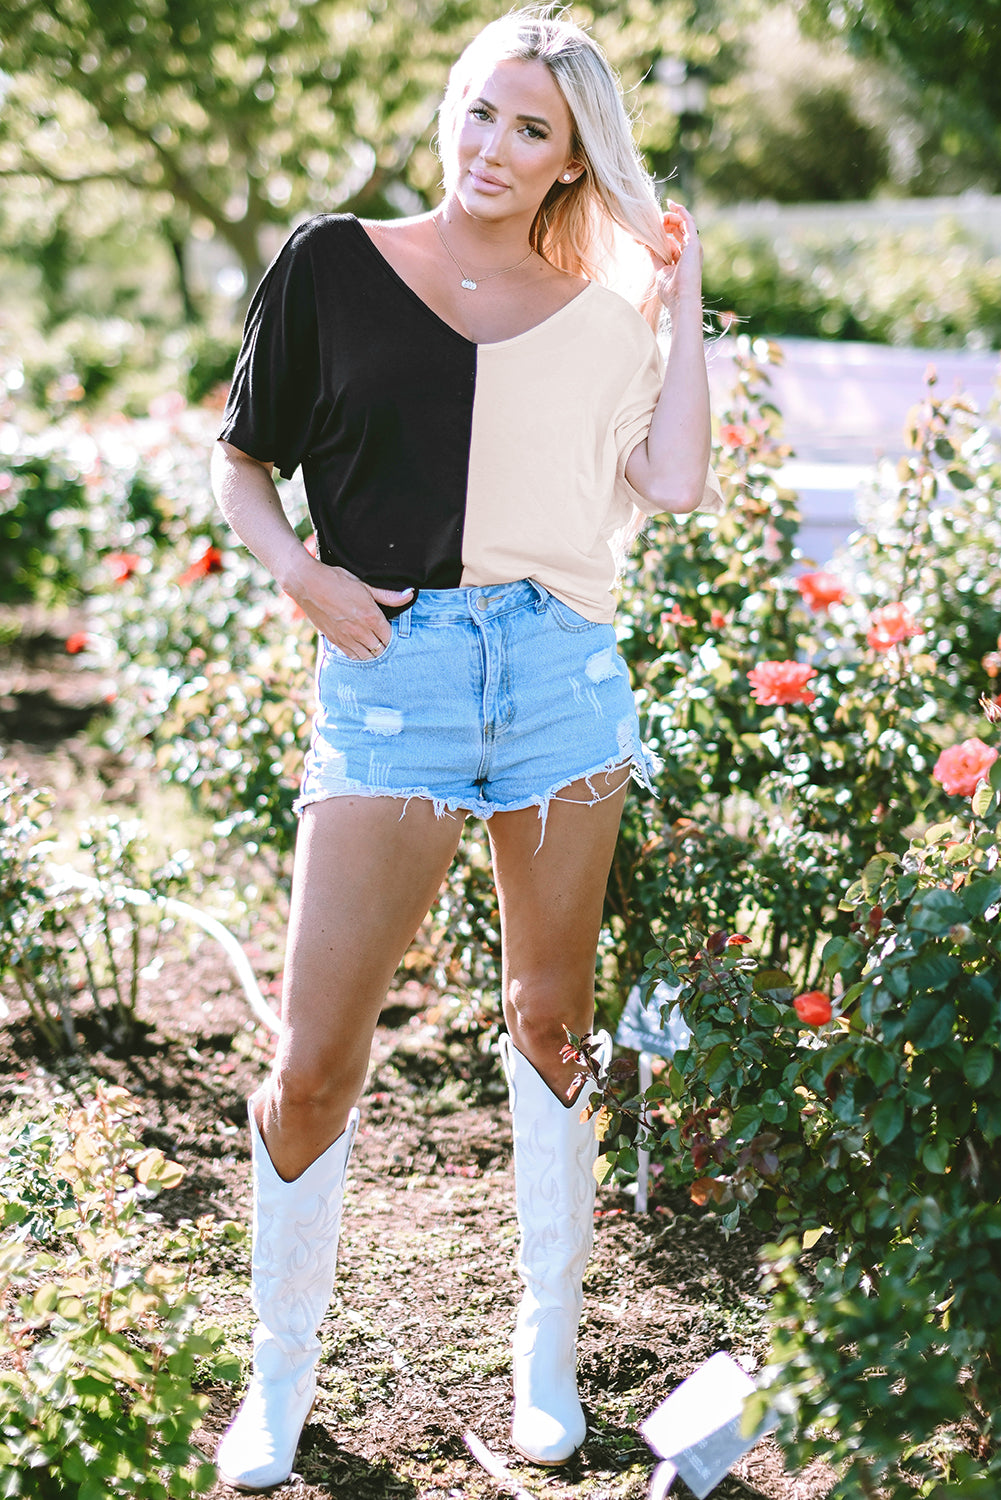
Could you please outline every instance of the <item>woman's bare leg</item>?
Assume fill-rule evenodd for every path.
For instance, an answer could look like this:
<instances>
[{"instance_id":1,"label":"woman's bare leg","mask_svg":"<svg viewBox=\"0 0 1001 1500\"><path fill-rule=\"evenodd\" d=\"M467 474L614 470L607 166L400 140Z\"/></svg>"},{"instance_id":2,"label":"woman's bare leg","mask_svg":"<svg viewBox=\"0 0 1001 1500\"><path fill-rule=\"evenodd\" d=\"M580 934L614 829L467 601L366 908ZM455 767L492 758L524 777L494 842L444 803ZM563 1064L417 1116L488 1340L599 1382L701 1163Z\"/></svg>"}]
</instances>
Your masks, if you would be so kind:
<instances>
[{"instance_id":1,"label":"woman's bare leg","mask_svg":"<svg viewBox=\"0 0 1001 1500\"><path fill-rule=\"evenodd\" d=\"M590 1029L593 1020L595 960L605 891L630 773L623 769L592 780L603 799L595 804L586 782L575 783L550 802L544 840L539 849L540 816L536 808L496 814L488 822L501 917L503 962L502 981L505 1020L514 1044L564 1102L576 1068L561 1063L560 1050L565 1041L563 1025L580 1035Z\"/></svg>"},{"instance_id":2,"label":"woman's bare leg","mask_svg":"<svg viewBox=\"0 0 1001 1500\"><path fill-rule=\"evenodd\" d=\"M337 797L307 806L302 815L296 849L279 1045L271 1077L258 1096L255 1114L274 1167L287 1182L297 1177L338 1138L364 1085L374 1029L392 976L435 897L455 852L464 821L462 813L436 818L431 802L419 799Z\"/></svg>"}]
</instances>

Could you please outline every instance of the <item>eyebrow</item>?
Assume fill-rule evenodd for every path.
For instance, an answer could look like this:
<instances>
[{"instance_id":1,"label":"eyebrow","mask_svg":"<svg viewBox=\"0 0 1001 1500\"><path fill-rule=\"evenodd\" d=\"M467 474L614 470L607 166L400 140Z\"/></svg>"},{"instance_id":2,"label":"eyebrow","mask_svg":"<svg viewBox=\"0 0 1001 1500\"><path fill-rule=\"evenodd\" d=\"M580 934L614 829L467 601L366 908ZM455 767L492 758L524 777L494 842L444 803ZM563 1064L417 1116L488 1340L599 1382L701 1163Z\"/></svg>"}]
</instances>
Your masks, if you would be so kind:
<instances>
[{"instance_id":1,"label":"eyebrow","mask_svg":"<svg viewBox=\"0 0 1001 1500\"><path fill-rule=\"evenodd\" d=\"M541 124L547 128L552 129L551 123L544 117L524 114L520 114L516 118L521 121ZM479 96L474 102L482 104L492 111L497 112L497 106L482 96Z\"/></svg>"}]
</instances>

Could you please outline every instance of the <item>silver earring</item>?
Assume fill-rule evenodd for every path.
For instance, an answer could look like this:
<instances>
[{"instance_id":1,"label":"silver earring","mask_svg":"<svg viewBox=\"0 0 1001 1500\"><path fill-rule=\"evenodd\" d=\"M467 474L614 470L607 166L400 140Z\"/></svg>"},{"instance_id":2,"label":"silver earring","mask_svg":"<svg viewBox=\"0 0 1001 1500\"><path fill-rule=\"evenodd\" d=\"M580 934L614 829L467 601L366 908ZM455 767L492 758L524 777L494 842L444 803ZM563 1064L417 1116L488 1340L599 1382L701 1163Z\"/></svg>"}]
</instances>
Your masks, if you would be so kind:
<instances>
[{"instance_id":1,"label":"silver earring","mask_svg":"<svg viewBox=\"0 0 1001 1500\"><path fill-rule=\"evenodd\" d=\"M570 172L565 172L562 179L565 183L569 183L572 179L573 174Z\"/></svg>"}]
</instances>

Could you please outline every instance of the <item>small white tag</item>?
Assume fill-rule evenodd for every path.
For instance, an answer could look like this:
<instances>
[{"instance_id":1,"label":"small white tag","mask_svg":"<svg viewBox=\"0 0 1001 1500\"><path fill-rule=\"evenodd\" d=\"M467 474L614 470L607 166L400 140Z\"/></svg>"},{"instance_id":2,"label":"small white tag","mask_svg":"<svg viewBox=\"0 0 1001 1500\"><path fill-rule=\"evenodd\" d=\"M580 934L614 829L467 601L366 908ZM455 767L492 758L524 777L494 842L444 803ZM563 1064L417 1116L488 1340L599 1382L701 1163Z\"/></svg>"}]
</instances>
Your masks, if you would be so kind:
<instances>
[{"instance_id":1,"label":"small white tag","mask_svg":"<svg viewBox=\"0 0 1001 1500\"><path fill-rule=\"evenodd\" d=\"M775 1423L766 1419L755 1433L746 1436L741 1432L744 1399L756 1389L754 1383L731 1357L721 1352L713 1356L675 1389L640 1426L640 1431L659 1457L666 1459L700 1500L705 1499L735 1463ZM652 1498L667 1492L654 1488ZM654 1474L655 1484L661 1470Z\"/></svg>"}]
</instances>

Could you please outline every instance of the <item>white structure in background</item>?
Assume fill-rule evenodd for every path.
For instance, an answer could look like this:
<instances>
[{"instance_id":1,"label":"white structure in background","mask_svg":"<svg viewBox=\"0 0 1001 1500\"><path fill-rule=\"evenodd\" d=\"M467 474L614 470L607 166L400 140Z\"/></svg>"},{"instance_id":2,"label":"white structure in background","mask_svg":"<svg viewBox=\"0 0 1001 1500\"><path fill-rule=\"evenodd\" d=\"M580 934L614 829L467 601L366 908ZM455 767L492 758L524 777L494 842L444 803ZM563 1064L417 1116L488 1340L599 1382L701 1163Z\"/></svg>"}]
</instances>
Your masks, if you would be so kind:
<instances>
[{"instance_id":1,"label":"white structure in background","mask_svg":"<svg viewBox=\"0 0 1001 1500\"><path fill-rule=\"evenodd\" d=\"M777 340L786 362L769 369L772 398L782 415L784 435L795 456L778 471L778 481L799 492L804 521L797 542L807 558L818 565L828 561L856 525L855 499L859 486L870 477L881 459L897 460L906 450L905 424L909 410L924 398L926 370L933 365L938 376L936 391L945 396L961 391L970 395L983 413L989 410L998 397L999 354L961 350L934 351L855 342L781 338ZM709 367L714 409L723 409L734 382L732 340L723 338L710 351Z\"/></svg>"},{"instance_id":2,"label":"white structure in background","mask_svg":"<svg viewBox=\"0 0 1001 1500\"><path fill-rule=\"evenodd\" d=\"M616 1045L638 1051L639 1088L642 1092L652 1083L652 1062L654 1055L670 1059L676 1051L687 1047L691 1034L675 1001L680 989L662 981L657 984L645 1005L639 986L634 986L629 994L618 1025L615 1038ZM636 1211L644 1214L648 1210L649 1152L638 1146ZM671 1008L664 1019L664 1006Z\"/></svg>"}]
</instances>

